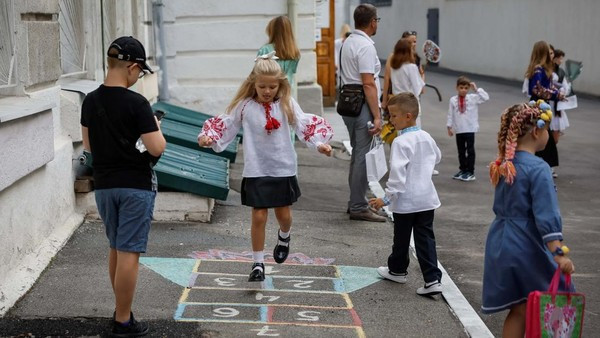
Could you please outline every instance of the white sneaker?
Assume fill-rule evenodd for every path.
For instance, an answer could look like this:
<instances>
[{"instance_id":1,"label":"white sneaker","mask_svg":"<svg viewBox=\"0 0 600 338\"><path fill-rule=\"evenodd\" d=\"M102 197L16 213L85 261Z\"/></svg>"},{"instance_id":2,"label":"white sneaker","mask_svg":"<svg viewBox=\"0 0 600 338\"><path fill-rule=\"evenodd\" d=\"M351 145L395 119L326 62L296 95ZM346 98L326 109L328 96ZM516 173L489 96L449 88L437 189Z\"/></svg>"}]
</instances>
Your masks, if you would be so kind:
<instances>
[{"instance_id":1,"label":"white sneaker","mask_svg":"<svg viewBox=\"0 0 600 338\"><path fill-rule=\"evenodd\" d=\"M435 282L426 283L424 286L417 289L417 294L425 296L429 296L436 295L442 293L442 284L437 281L433 281Z\"/></svg>"},{"instance_id":2,"label":"white sneaker","mask_svg":"<svg viewBox=\"0 0 600 338\"><path fill-rule=\"evenodd\" d=\"M434 169L432 175L432 176L436 176L439 175L439 171Z\"/></svg>"},{"instance_id":3,"label":"white sneaker","mask_svg":"<svg viewBox=\"0 0 600 338\"><path fill-rule=\"evenodd\" d=\"M407 273L401 274L392 274L389 270L387 266L382 266L377 268L377 273L382 277L389 280L399 283L403 284L407 282Z\"/></svg>"}]
</instances>

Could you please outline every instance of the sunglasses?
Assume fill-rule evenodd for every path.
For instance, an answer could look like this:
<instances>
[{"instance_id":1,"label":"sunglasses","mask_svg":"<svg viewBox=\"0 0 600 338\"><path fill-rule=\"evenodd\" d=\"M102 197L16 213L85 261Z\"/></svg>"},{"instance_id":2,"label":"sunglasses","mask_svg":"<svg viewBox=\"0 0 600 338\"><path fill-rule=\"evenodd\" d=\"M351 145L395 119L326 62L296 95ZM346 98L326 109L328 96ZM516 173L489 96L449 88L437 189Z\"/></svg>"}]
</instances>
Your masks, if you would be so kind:
<instances>
[{"instance_id":1,"label":"sunglasses","mask_svg":"<svg viewBox=\"0 0 600 338\"><path fill-rule=\"evenodd\" d=\"M405 31L402 35L403 37L404 35L404 37L413 35L416 36L417 34L417 32L415 31Z\"/></svg>"},{"instance_id":2,"label":"sunglasses","mask_svg":"<svg viewBox=\"0 0 600 338\"><path fill-rule=\"evenodd\" d=\"M380 22L381 18L379 17L372 19L376 21L379 22Z\"/></svg>"}]
</instances>

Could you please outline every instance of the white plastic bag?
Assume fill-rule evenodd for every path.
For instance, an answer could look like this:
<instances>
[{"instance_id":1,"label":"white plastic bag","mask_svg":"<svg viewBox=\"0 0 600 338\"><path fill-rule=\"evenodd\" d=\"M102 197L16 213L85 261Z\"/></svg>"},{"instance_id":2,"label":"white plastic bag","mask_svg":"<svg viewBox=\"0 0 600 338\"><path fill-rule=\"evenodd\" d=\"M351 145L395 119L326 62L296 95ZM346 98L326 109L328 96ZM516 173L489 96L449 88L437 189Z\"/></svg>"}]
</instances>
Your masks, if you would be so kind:
<instances>
[{"instance_id":1,"label":"white plastic bag","mask_svg":"<svg viewBox=\"0 0 600 338\"><path fill-rule=\"evenodd\" d=\"M374 137L371 145L371 149L365 156L367 173L367 177L369 182L378 182L386 173L388 169L387 166L387 161L385 155L383 143L379 137Z\"/></svg>"}]
</instances>

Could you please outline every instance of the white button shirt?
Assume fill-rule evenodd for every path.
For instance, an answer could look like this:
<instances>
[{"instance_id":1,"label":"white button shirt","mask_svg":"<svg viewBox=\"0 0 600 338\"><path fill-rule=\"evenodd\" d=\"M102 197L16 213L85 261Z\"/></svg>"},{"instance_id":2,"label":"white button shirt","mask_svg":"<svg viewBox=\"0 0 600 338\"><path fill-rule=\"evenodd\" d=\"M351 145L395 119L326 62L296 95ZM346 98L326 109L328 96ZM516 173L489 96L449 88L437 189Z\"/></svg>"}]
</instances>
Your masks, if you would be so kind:
<instances>
[{"instance_id":1,"label":"white button shirt","mask_svg":"<svg viewBox=\"0 0 600 338\"><path fill-rule=\"evenodd\" d=\"M342 69L341 76L342 84L362 84L361 74L373 74L377 90L377 97L381 97L381 90L378 78L381 70L381 66L373 40L362 30L354 30L350 36L345 40L342 47L340 64Z\"/></svg>"},{"instance_id":2,"label":"white button shirt","mask_svg":"<svg viewBox=\"0 0 600 338\"><path fill-rule=\"evenodd\" d=\"M426 131L419 130L402 133L394 139L391 147L390 162L390 173L385 192L386 197L390 203L388 207L391 212L402 214L414 213L438 208L441 204L432 180L433 167L441 161L441 153L432 137Z\"/></svg>"}]
</instances>

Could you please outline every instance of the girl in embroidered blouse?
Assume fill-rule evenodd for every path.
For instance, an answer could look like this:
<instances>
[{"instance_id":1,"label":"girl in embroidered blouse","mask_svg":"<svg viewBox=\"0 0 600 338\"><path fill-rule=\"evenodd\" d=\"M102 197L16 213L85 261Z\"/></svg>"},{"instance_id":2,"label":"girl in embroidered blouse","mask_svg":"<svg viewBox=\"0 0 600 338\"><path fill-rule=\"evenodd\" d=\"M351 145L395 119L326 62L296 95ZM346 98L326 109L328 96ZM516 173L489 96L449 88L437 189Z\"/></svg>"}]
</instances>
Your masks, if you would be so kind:
<instances>
[{"instance_id":1,"label":"girl in embroidered blouse","mask_svg":"<svg viewBox=\"0 0 600 338\"><path fill-rule=\"evenodd\" d=\"M258 57L251 73L243 83L224 114L212 118L206 121L198 138L199 146L210 147L217 152L223 151L243 126L244 133L244 164L241 194L242 204L252 207L252 216L251 237L254 263L248 281L263 281L265 277L264 258L265 230L269 208L273 208L279 225L278 240L273 252L275 262L283 263L288 256L292 218L290 206L301 196L296 177L297 171L296 155L290 136L290 129L294 130L299 139L312 148L316 148L320 153L330 156L333 148L328 144L333 135L333 131L327 121L318 116L304 113L298 104L290 95L290 85L284 73L275 60L274 52Z\"/></svg>"},{"instance_id":2,"label":"girl in embroidered blouse","mask_svg":"<svg viewBox=\"0 0 600 338\"><path fill-rule=\"evenodd\" d=\"M534 44L529 65L526 72L526 76L529 80L528 87L528 91L531 100L537 101L538 99L559 101L565 97L553 83L553 51L550 45L545 41L539 41ZM558 154L555 141L551 134L545 147L535 154L542 158L552 167L557 167L559 164Z\"/></svg>"}]
</instances>

